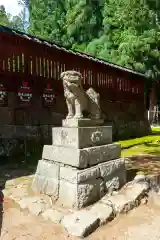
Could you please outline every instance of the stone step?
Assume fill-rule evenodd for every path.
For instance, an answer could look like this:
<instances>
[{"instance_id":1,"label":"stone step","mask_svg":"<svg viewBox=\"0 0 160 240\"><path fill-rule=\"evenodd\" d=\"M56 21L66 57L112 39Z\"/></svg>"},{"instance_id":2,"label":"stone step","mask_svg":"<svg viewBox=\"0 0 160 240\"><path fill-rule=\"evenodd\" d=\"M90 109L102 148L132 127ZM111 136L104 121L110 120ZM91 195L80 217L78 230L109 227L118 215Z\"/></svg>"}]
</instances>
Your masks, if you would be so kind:
<instances>
[{"instance_id":1,"label":"stone step","mask_svg":"<svg viewBox=\"0 0 160 240\"><path fill-rule=\"evenodd\" d=\"M100 220L100 225L104 225L105 224L109 221L111 221L114 217L115 215L112 207L103 203L99 202L98 202L92 206L89 211L91 213L95 214Z\"/></svg>"},{"instance_id":2,"label":"stone step","mask_svg":"<svg viewBox=\"0 0 160 240\"><path fill-rule=\"evenodd\" d=\"M62 223L65 228L69 233L69 234L82 238L87 236L91 233L97 228L99 227L99 224L100 220L98 216L92 213L90 213L84 210L78 212L76 212L70 215L66 216L62 219Z\"/></svg>"},{"instance_id":3,"label":"stone step","mask_svg":"<svg viewBox=\"0 0 160 240\"><path fill-rule=\"evenodd\" d=\"M72 235L77 236L81 238L85 237L90 233L94 231L100 226L115 218L118 213L125 213L137 206L137 201L139 201L143 198L146 193L148 193L149 187L147 183L133 183L133 182L128 184L120 190L120 192L110 197L107 195L100 201L96 203L91 207L88 209L77 211L68 215L64 216L64 217L61 222L67 231Z\"/></svg>"},{"instance_id":4,"label":"stone step","mask_svg":"<svg viewBox=\"0 0 160 240\"><path fill-rule=\"evenodd\" d=\"M45 220L50 220L55 224L59 224L63 218L64 217L64 213L61 212L57 210L49 208L50 209L45 210L42 214L42 216L44 219Z\"/></svg>"},{"instance_id":5,"label":"stone step","mask_svg":"<svg viewBox=\"0 0 160 240\"><path fill-rule=\"evenodd\" d=\"M140 204L140 200L149 192L149 185L147 182L141 183L137 183L131 182L123 187L118 193L114 195L109 197L108 195L104 196L101 200L102 203L112 207L114 210L115 214L122 213L126 213L132 209Z\"/></svg>"},{"instance_id":6,"label":"stone step","mask_svg":"<svg viewBox=\"0 0 160 240\"><path fill-rule=\"evenodd\" d=\"M56 127L52 128L52 145L67 147L78 148L78 149L90 147L94 146L98 146L112 143L112 126L97 126L93 127Z\"/></svg>"},{"instance_id":7,"label":"stone step","mask_svg":"<svg viewBox=\"0 0 160 240\"><path fill-rule=\"evenodd\" d=\"M23 198L20 200L16 202L20 205L21 209L28 209L31 214L34 215L38 216L39 215L47 209L49 208L49 204L47 202L43 197L35 196L36 197L30 196L28 196Z\"/></svg>"},{"instance_id":8,"label":"stone step","mask_svg":"<svg viewBox=\"0 0 160 240\"><path fill-rule=\"evenodd\" d=\"M113 143L113 144L104 145L102 146L98 146L87 148L80 149L74 148L70 148L61 146L45 145L44 146L42 155L42 159L50 160L53 161L61 163L82 169L91 166L104 162L120 158L121 152L121 148L120 144Z\"/></svg>"}]
</instances>

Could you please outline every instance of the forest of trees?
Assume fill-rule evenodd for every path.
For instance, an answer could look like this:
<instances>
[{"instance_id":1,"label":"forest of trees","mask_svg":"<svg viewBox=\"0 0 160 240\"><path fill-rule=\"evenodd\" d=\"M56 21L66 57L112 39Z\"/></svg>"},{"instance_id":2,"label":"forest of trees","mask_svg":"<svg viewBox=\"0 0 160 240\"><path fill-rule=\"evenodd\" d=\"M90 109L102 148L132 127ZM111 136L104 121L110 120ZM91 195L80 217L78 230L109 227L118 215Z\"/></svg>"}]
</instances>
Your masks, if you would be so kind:
<instances>
[{"instance_id":1,"label":"forest of trees","mask_svg":"<svg viewBox=\"0 0 160 240\"><path fill-rule=\"evenodd\" d=\"M23 11L17 16L15 16L11 17L11 15L6 13L5 8L2 4L0 7L0 24L6 26L13 28L20 31L24 31L24 26L23 15Z\"/></svg>"},{"instance_id":2,"label":"forest of trees","mask_svg":"<svg viewBox=\"0 0 160 240\"><path fill-rule=\"evenodd\" d=\"M87 53L108 61L127 67L146 74L148 76L159 80L160 74L160 0L27 0L21 0L29 10L29 25L27 32L33 35L52 41L56 42L66 47ZM6 25L22 31L24 31L24 10L20 15L13 18L6 14L4 7L0 6L0 24Z\"/></svg>"}]
</instances>

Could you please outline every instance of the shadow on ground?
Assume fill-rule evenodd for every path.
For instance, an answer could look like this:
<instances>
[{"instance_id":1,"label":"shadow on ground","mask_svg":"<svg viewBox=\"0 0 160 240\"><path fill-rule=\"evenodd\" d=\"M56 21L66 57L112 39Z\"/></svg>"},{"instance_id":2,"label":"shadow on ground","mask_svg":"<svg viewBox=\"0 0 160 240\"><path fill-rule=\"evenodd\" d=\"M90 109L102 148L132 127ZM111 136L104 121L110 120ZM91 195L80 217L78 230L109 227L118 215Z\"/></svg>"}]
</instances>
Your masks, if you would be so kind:
<instances>
[{"instance_id":1,"label":"shadow on ground","mask_svg":"<svg viewBox=\"0 0 160 240\"><path fill-rule=\"evenodd\" d=\"M159 135L160 137L160 130L156 130L158 131L154 131L150 134L153 135Z\"/></svg>"},{"instance_id":2,"label":"shadow on ground","mask_svg":"<svg viewBox=\"0 0 160 240\"><path fill-rule=\"evenodd\" d=\"M139 155L140 156L135 156L129 157L129 161L128 170L133 170L147 172L145 173L150 174L159 175L160 173L160 154L159 156Z\"/></svg>"},{"instance_id":3,"label":"shadow on ground","mask_svg":"<svg viewBox=\"0 0 160 240\"><path fill-rule=\"evenodd\" d=\"M35 171L36 167L34 166L29 167L24 165L25 166L13 165L3 165L1 166L0 164L0 237L1 235L2 226L3 220L3 210L5 201L5 199L7 203L7 199L4 198L3 192L4 188L5 190L5 185L7 180L15 179L20 177L24 177L35 173Z\"/></svg>"}]
</instances>

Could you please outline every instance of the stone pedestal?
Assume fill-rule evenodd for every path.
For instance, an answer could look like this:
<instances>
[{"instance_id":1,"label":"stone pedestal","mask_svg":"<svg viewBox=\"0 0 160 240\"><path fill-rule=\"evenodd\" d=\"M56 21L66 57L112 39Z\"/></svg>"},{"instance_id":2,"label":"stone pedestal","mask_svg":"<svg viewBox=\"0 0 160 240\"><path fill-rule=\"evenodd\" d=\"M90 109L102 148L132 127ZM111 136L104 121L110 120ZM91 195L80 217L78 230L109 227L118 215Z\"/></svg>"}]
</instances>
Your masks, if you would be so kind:
<instances>
[{"instance_id":1,"label":"stone pedestal","mask_svg":"<svg viewBox=\"0 0 160 240\"><path fill-rule=\"evenodd\" d=\"M37 170L33 180L32 187L35 191L51 196L53 200L66 207L73 208L81 208L93 203L100 199L108 192L118 189L126 183L126 173L124 160L120 158L121 150L120 145L112 143L112 127L108 126L103 126L103 120L77 119L72 119L70 120L64 120L61 127L52 129L52 146L45 145L43 149L42 159L38 163Z\"/></svg>"}]
</instances>

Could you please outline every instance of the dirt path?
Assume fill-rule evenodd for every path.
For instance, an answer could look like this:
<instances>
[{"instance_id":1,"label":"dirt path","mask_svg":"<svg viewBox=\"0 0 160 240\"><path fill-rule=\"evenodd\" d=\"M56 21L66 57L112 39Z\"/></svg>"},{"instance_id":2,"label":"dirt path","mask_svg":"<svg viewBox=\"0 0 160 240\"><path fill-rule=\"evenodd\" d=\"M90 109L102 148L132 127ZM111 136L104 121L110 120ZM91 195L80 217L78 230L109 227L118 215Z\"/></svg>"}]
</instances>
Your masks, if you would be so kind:
<instances>
[{"instance_id":1,"label":"dirt path","mask_svg":"<svg viewBox=\"0 0 160 240\"><path fill-rule=\"evenodd\" d=\"M156 207L154 204L150 203L149 205L144 205L137 208L128 213L126 216L121 216L118 218L111 222L107 225L99 229L92 235L87 238L87 240L144 240L142 239L149 240L160 240L160 208Z\"/></svg>"},{"instance_id":2,"label":"dirt path","mask_svg":"<svg viewBox=\"0 0 160 240\"><path fill-rule=\"evenodd\" d=\"M64 229L60 226L55 225L50 222L45 221L39 217L37 217L33 216L26 211L21 211L18 206L8 199L6 199L4 205L3 223L2 224L1 237L0 239L5 240L52 240L50 239L59 240L71 240L76 239L69 236L68 235Z\"/></svg>"},{"instance_id":3,"label":"dirt path","mask_svg":"<svg viewBox=\"0 0 160 240\"><path fill-rule=\"evenodd\" d=\"M147 205L141 206L139 208L135 209L125 216L124 215L117 218L112 222L100 228L94 233L87 238L87 240L143 240L141 239L150 240L160 240L160 207L155 206L152 202ZM50 222L45 221L39 217L35 217L24 211L22 212L10 199L5 199L4 206L3 224L2 225L1 237L0 239L5 240L68 240L76 240L77 238L69 236L65 230L59 225L55 225Z\"/></svg>"}]
</instances>

